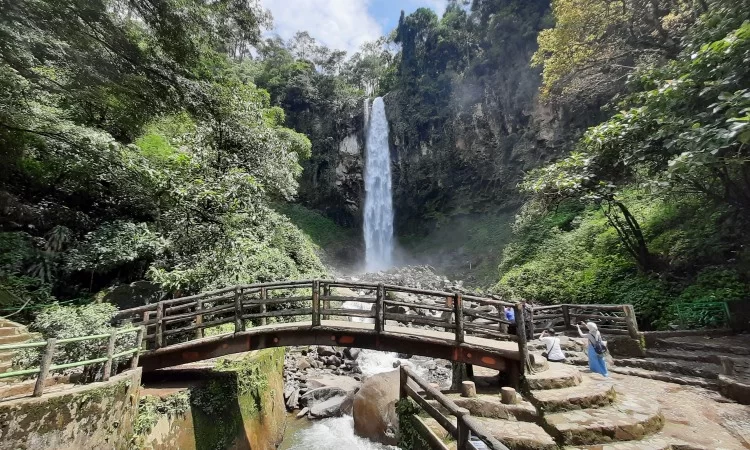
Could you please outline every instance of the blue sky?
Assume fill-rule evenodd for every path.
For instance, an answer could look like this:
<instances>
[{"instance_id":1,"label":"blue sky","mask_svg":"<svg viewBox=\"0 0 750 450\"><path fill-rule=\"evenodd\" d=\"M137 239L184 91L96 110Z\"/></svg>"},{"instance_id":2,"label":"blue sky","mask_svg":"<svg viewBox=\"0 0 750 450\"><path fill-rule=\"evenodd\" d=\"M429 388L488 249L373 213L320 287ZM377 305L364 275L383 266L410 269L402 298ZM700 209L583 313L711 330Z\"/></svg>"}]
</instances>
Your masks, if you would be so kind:
<instances>
[{"instance_id":1,"label":"blue sky","mask_svg":"<svg viewBox=\"0 0 750 450\"><path fill-rule=\"evenodd\" d=\"M399 16L402 9L408 14L420 7L430 7L440 14L444 11L446 0L261 0L261 4L272 12L274 19L274 32L287 40L297 31L307 31L320 42L331 48L341 49L352 53L364 42L376 39L380 36L388 33L397 25Z\"/></svg>"}]
</instances>

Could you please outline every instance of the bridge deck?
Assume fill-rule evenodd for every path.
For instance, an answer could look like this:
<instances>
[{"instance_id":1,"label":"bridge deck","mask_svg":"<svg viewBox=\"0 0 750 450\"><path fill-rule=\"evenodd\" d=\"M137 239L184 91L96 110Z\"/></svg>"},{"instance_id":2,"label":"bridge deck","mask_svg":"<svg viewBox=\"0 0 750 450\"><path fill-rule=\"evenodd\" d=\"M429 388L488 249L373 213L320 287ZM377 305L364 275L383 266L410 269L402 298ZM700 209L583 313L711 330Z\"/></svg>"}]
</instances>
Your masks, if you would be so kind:
<instances>
[{"instance_id":1,"label":"bridge deck","mask_svg":"<svg viewBox=\"0 0 750 450\"><path fill-rule=\"evenodd\" d=\"M454 333L427 329L398 326L386 323L382 332L377 333L371 323L328 320L322 320L319 326L313 327L311 321L280 323L254 327L243 332L222 334L170 345L147 352L141 356L141 363L146 371L216 357L233 353L271 347L309 345L329 345L354 347L421 355L463 362L503 370L509 367L507 363L520 361L518 343L470 336L465 336L463 344L457 345Z\"/></svg>"}]
</instances>

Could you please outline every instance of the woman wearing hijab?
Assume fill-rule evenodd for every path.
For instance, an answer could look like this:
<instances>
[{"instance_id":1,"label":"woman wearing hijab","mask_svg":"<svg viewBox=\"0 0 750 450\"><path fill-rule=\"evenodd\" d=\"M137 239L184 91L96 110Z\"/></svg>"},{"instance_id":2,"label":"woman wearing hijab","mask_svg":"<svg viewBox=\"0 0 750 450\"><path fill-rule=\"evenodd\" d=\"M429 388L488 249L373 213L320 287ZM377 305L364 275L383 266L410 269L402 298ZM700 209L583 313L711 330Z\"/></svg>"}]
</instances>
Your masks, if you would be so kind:
<instances>
[{"instance_id":1,"label":"woman wearing hijab","mask_svg":"<svg viewBox=\"0 0 750 450\"><path fill-rule=\"evenodd\" d=\"M606 377L608 376L608 371L606 366L605 355L607 351L597 327L595 323L589 322L585 324L589 332L585 334L581 331L580 325L577 325L578 332L581 337L586 337L588 341L588 354L589 366L592 372L598 373Z\"/></svg>"}]
</instances>

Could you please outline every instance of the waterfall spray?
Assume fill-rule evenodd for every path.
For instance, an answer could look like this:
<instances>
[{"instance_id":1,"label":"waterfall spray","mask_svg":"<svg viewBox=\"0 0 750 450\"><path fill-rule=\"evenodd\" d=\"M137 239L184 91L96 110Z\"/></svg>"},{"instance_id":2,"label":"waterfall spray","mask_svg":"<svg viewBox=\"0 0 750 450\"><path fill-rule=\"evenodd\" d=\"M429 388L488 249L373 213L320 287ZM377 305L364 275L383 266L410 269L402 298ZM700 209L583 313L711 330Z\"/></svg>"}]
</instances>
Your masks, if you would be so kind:
<instances>
[{"instance_id":1,"label":"waterfall spray","mask_svg":"<svg viewBox=\"0 0 750 450\"><path fill-rule=\"evenodd\" d=\"M382 97L378 97L373 100L370 114L366 116L369 122L366 143L364 232L366 252L366 270L379 270L388 268L392 265L393 245L393 216L388 124L385 111L385 107Z\"/></svg>"}]
</instances>

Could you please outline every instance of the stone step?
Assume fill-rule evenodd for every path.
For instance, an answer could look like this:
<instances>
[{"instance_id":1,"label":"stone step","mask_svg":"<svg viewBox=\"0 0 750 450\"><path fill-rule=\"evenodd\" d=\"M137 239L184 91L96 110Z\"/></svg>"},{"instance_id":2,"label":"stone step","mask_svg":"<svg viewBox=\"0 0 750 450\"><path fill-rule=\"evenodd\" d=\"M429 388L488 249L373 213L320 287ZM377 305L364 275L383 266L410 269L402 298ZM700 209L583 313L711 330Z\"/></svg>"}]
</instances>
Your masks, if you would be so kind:
<instances>
[{"instance_id":1,"label":"stone step","mask_svg":"<svg viewBox=\"0 0 750 450\"><path fill-rule=\"evenodd\" d=\"M718 379L718 376L721 372L721 366L710 363L680 360L671 360L659 358L622 358L615 360L615 365L619 367L626 367L643 369L648 370L709 379Z\"/></svg>"},{"instance_id":2,"label":"stone step","mask_svg":"<svg viewBox=\"0 0 750 450\"><path fill-rule=\"evenodd\" d=\"M596 379L594 377L584 376L581 385L559 389L530 391L536 405L542 408L545 413L602 407L612 404L616 397L614 385L611 381Z\"/></svg>"},{"instance_id":3,"label":"stone step","mask_svg":"<svg viewBox=\"0 0 750 450\"><path fill-rule=\"evenodd\" d=\"M579 385L582 379L580 370L575 367L561 363L549 363L549 369L544 371L532 374L526 376L526 381L527 387L531 390L560 389Z\"/></svg>"},{"instance_id":4,"label":"stone step","mask_svg":"<svg viewBox=\"0 0 750 450\"><path fill-rule=\"evenodd\" d=\"M12 365L12 361L0 361L0 373L6 372L11 370Z\"/></svg>"},{"instance_id":5,"label":"stone step","mask_svg":"<svg viewBox=\"0 0 750 450\"><path fill-rule=\"evenodd\" d=\"M698 341L676 338L662 338L655 341L657 348L664 349L669 349L689 351L698 351L726 355L739 355L750 356L750 346L746 345L742 345L734 340L728 338L726 339L719 338L711 339L706 339L703 341Z\"/></svg>"},{"instance_id":6,"label":"stone step","mask_svg":"<svg viewBox=\"0 0 750 450\"><path fill-rule=\"evenodd\" d=\"M24 330L22 328L14 327L0 327L0 337L11 336L22 334Z\"/></svg>"},{"instance_id":7,"label":"stone step","mask_svg":"<svg viewBox=\"0 0 750 450\"><path fill-rule=\"evenodd\" d=\"M557 450L558 447L553 438L538 425L533 423L527 422L477 417L476 420L481 423L490 434L512 450Z\"/></svg>"},{"instance_id":8,"label":"stone step","mask_svg":"<svg viewBox=\"0 0 750 450\"><path fill-rule=\"evenodd\" d=\"M678 360L698 362L713 364L720 364L720 357L714 352L689 351L670 349L648 349L646 352L646 356L650 358L654 358L672 360Z\"/></svg>"},{"instance_id":9,"label":"stone step","mask_svg":"<svg viewBox=\"0 0 750 450\"><path fill-rule=\"evenodd\" d=\"M572 445L586 445L603 444L618 441L638 440L660 431L664 423L664 419L657 404L652 401L618 393L618 400L613 404L605 407L590 409L586 409L546 414L544 419L561 437L565 444Z\"/></svg>"},{"instance_id":10,"label":"stone step","mask_svg":"<svg viewBox=\"0 0 750 450\"><path fill-rule=\"evenodd\" d=\"M28 341L32 336L29 334L23 333L25 334L18 334L7 336L0 336L0 345L18 343Z\"/></svg>"},{"instance_id":11,"label":"stone step","mask_svg":"<svg viewBox=\"0 0 750 450\"><path fill-rule=\"evenodd\" d=\"M715 380L670 373L627 367L611 367L610 371L614 373L650 379L683 385L695 386L713 390L718 390L718 382Z\"/></svg>"},{"instance_id":12,"label":"stone step","mask_svg":"<svg viewBox=\"0 0 750 450\"><path fill-rule=\"evenodd\" d=\"M617 442L584 446L570 446L564 447L564 450L689 450L713 450L707 448L697 447L693 444L687 445L673 438L658 434L641 440Z\"/></svg>"}]
</instances>

